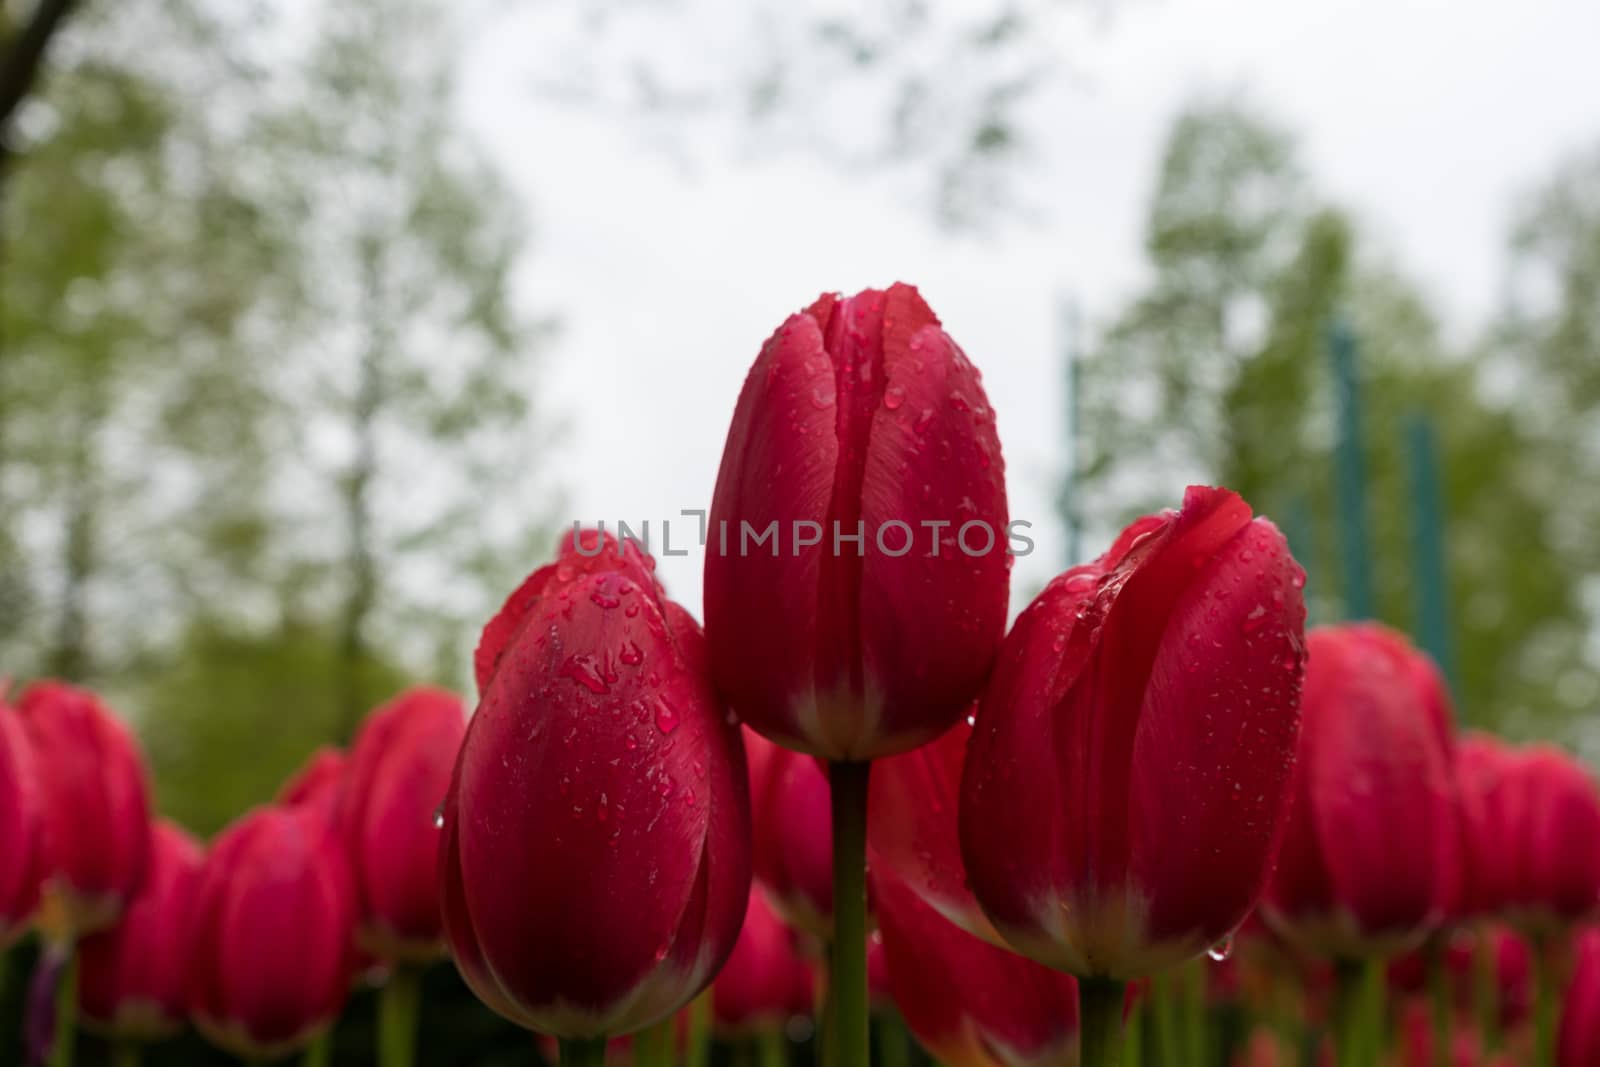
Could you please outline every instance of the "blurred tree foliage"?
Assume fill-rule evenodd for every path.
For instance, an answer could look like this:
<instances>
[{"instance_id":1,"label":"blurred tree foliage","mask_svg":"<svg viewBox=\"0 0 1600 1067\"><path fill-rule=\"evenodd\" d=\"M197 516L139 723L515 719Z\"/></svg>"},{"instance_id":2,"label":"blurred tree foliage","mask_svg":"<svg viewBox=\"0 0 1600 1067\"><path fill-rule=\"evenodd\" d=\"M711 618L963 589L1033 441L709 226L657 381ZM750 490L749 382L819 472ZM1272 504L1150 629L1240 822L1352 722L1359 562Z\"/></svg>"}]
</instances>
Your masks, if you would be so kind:
<instances>
[{"instance_id":1,"label":"blurred tree foliage","mask_svg":"<svg viewBox=\"0 0 1600 1067\"><path fill-rule=\"evenodd\" d=\"M1185 480L1227 484L1283 525L1308 572L1313 619L1329 620L1344 615L1334 476L1335 407L1327 338L1336 313L1358 337L1372 547L1379 617L1406 630L1415 627L1414 504L1403 425L1412 416L1427 417L1439 435L1460 706L1467 721L1518 731L1561 732L1593 699L1596 673L1583 651L1591 626L1572 575L1593 572L1564 530L1571 491L1544 475L1543 436L1574 442L1575 424L1542 418L1535 427L1516 416L1527 394L1493 390L1477 353L1451 350L1421 292L1376 253L1347 213L1321 200L1299 166L1292 137L1246 106L1225 99L1196 106L1178 118L1169 137L1146 229L1150 282L1111 323L1079 369L1081 424L1075 515L1127 517L1174 503Z\"/></svg>"},{"instance_id":2,"label":"blurred tree foliage","mask_svg":"<svg viewBox=\"0 0 1600 1067\"><path fill-rule=\"evenodd\" d=\"M288 16L287 6L198 0L142 0L87 7L61 29L36 92L16 112L0 218L0 675L56 674L102 686L134 719L149 747L164 808L203 832L262 799L321 741L348 738L363 712L407 682L424 677L463 687L474 630L549 544L538 533L553 504L539 480L544 433L532 401L546 324L522 316L512 291L527 232L505 187L456 117L453 8L436 0L354 0Z\"/></svg>"},{"instance_id":3,"label":"blurred tree foliage","mask_svg":"<svg viewBox=\"0 0 1600 1067\"><path fill-rule=\"evenodd\" d=\"M1077 18L1111 6L1050 0L1006 0L958 3L897 0L879 4L795 4L774 0L731 5L714 0L587 0L541 6L528 35L546 43L533 77L545 98L624 120L639 138L688 163L708 148L769 157L804 152L861 180L889 175L907 197L927 206L944 225L969 228L1026 208L1019 179L1032 156L1037 134L1049 123L1048 90L1067 84L1070 70L1064 61Z\"/></svg>"}]
</instances>

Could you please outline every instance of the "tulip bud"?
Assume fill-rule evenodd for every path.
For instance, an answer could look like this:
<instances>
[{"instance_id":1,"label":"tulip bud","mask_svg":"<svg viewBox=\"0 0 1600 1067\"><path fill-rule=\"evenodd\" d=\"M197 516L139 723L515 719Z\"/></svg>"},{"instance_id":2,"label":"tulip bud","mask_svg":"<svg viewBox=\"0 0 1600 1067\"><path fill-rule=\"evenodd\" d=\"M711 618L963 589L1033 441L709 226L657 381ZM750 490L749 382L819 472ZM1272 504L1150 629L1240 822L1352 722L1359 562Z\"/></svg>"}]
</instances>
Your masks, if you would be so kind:
<instances>
[{"instance_id":1,"label":"tulip bud","mask_svg":"<svg viewBox=\"0 0 1600 1067\"><path fill-rule=\"evenodd\" d=\"M1255 904L1276 844L1291 779L1303 658L1303 575L1277 529L1230 491L1192 487L1179 511L1148 517L1127 528L1106 556L1057 577L1016 620L978 712L962 778L959 839L975 897L1005 941L1033 959L1080 976L1132 979L1189 959L1230 934Z\"/></svg>"},{"instance_id":2,"label":"tulip bud","mask_svg":"<svg viewBox=\"0 0 1600 1067\"><path fill-rule=\"evenodd\" d=\"M348 759L343 751L333 746L325 745L316 749L301 768L282 785L274 801L278 805L288 807L311 805L319 807L333 820L337 822L343 803Z\"/></svg>"},{"instance_id":3,"label":"tulip bud","mask_svg":"<svg viewBox=\"0 0 1600 1067\"><path fill-rule=\"evenodd\" d=\"M943 917L970 933L1004 948L1005 944L977 903L968 882L960 851L958 811L962 774L973 725L964 718L939 738L912 751L876 761L870 778L869 847L873 869L889 872Z\"/></svg>"},{"instance_id":4,"label":"tulip bud","mask_svg":"<svg viewBox=\"0 0 1600 1067\"><path fill-rule=\"evenodd\" d=\"M467 721L460 697L440 689L421 687L410 690L373 713L363 726L352 749L343 824L356 878L361 920L359 939L364 948L383 959L425 962L444 954L438 878L438 830L434 818L444 797Z\"/></svg>"},{"instance_id":5,"label":"tulip bud","mask_svg":"<svg viewBox=\"0 0 1600 1067\"><path fill-rule=\"evenodd\" d=\"M247 814L220 835L202 869L195 907L194 945L188 977L188 1001L195 1024L212 1043L247 1060L272 1060L308 1043L337 1018L345 1002L352 974L352 945L355 923L355 892L348 859L335 831L314 807L264 807Z\"/></svg>"},{"instance_id":6,"label":"tulip bud","mask_svg":"<svg viewBox=\"0 0 1600 1067\"><path fill-rule=\"evenodd\" d=\"M1520 757L1515 749L1495 736L1481 733L1466 733L1457 746L1456 769L1466 855L1466 884L1464 888L1464 911L1476 917L1496 917L1506 908L1516 891L1514 866L1507 862L1506 845L1520 830L1510 824L1518 806L1513 802L1515 769Z\"/></svg>"},{"instance_id":7,"label":"tulip bud","mask_svg":"<svg viewBox=\"0 0 1600 1067\"><path fill-rule=\"evenodd\" d=\"M41 922L53 938L71 938L110 926L143 884L150 842L149 789L141 754L128 730L88 691L48 680L34 685L22 695L18 709L32 745L36 773L42 794L45 859Z\"/></svg>"},{"instance_id":8,"label":"tulip bud","mask_svg":"<svg viewBox=\"0 0 1600 1067\"><path fill-rule=\"evenodd\" d=\"M860 761L910 749L941 733L962 713L986 678L1004 629L1009 583L1008 522L1000 444L979 375L913 287L900 284L846 298L830 293L787 321L762 349L744 385L727 438L710 514L704 593L708 641L718 686L745 722L783 746L833 760Z\"/></svg>"},{"instance_id":9,"label":"tulip bud","mask_svg":"<svg viewBox=\"0 0 1600 1067\"><path fill-rule=\"evenodd\" d=\"M782 1028L789 1018L811 1014L816 980L811 964L799 953L795 933L783 922L758 885L752 887L741 933L732 952L712 987L714 1019L720 1035L733 1038Z\"/></svg>"},{"instance_id":10,"label":"tulip bud","mask_svg":"<svg viewBox=\"0 0 1600 1067\"><path fill-rule=\"evenodd\" d=\"M1420 655L1403 637L1377 624L1351 624L1314 629L1310 635L1297 785L1275 875L1264 901L1264 914L1286 936L1316 954L1349 958L1392 954L1414 945L1442 919L1458 856L1458 818L1452 786L1451 759L1412 660Z\"/></svg>"},{"instance_id":11,"label":"tulip bud","mask_svg":"<svg viewBox=\"0 0 1600 1067\"><path fill-rule=\"evenodd\" d=\"M743 733L751 769L750 777L755 876L764 884L785 920L825 942L831 939L833 914L831 796L827 773L814 758L777 746L746 729Z\"/></svg>"},{"instance_id":12,"label":"tulip bud","mask_svg":"<svg viewBox=\"0 0 1600 1067\"><path fill-rule=\"evenodd\" d=\"M123 1040L156 1041L178 1032L187 1016L186 986L192 913L197 897L203 854L200 845L179 827L163 821L153 829L148 870L144 885L116 926L85 938L79 945L79 1000L81 1013L92 1026Z\"/></svg>"},{"instance_id":13,"label":"tulip bud","mask_svg":"<svg viewBox=\"0 0 1600 1067\"><path fill-rule=\"evenodd\" d=\"M915 893L892 878L875 878L890 990L910 1031L930 1053L951 1067L1068 1067L1077 1063L1078 993L1075 979L981 940L942 918Z\"/></svg>"},{"instance_id":14,"label":"tulip bud","mask_svg":"<svg viewBox=\"0 0 1600 1067\"><path fill-rule=\"evenodd\" d=\"M15 711L4 702L4 688L0 684L0 953L18 936L31 919L37 905L44 853L42 848L40 798L31 749L25 730Z\"/></svg>"},{"instance_id":15,"label":"tulip bud","mask_svg":"<svg viewBox=\"0 0 1600 1067\"><path fill-rule=\"evenodd\" d=\"M1576 939L1574 971L1566 990L1560 1021L1556 1060L1558 1067L1591 1067L1600 1062L1600 930L1589 929Z\"/></svg>"},{"instance_id":16,"label":"tulip bud","mask_svg":"<svg viewBox=\"0 0 1600 1067\"><path fill-rule=\"evenodd\" d=\"M750 817L744 753L737 726L711 689L702 634L688 613L665 596L652 574L653 562L635 548L586 533L579 544L568 538L556 563L537 570L486 628L477 655L480 704L469 725L445 802L440 864L446 933L465 981L487 1005L518 1024L572 1040L636 1030L666 1017L706 986L734 947L750 886Z\"/></svg>"}]
</instances>

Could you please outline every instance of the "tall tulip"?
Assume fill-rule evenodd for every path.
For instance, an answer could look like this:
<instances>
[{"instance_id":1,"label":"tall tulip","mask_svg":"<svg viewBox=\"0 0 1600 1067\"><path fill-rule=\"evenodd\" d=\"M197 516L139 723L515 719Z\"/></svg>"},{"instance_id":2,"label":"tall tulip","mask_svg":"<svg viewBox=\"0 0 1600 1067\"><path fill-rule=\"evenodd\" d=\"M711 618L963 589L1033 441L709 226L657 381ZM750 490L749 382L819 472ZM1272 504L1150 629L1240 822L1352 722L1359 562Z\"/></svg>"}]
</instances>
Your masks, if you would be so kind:
<instances>
[{"instance_id":1,"label":"tall tulip","mask_svg":"<svg viewBox=\"0 0 1600 1067\"><path fill-rule=\"evenodd\" d=\"M977 371L912 286L897 284L847 297L829 293L787 320L765 344L746 379L730 426L709 517L705 588L708 645L718 687L746 723L778 744L832 761L835 924L833 985L843 1057L864 1062L867 1055L865 832L868 760L913 749L953 724L983 684L1004 632L1011 558L1003 463L995 421Z\"/></svg>"},{"instance_id":2,"label":"tall tulip","mask_svg":"<svg viewBox=\"0 0 1600 1067\"><path fill-rule=\"evenodd\" d=\"M196 899L187 990L190 1012L200 1032L220 1047L249 1060L274 1059L315 1040L337 1017L345 1002L352 972L356 898L348 859L334 829L314 807L287 808L271 806L249 812L217 838L202 870Z\"/></svg>"},{"instance_id":3,"label":"tall tulip","mask_svg":"<svg viewBox=\"0 0 1600 1067\"><path fill-rule=\"evenodd\" d=\"M1310 633L1298 780L1291 817L1264 909L1267 918L1290 939L1323 956L1352 960L1389 954L1415 945L1443 916L1458 875L1458 819L1452 788L1451 756L1418 678L1414 659L1421 655L1403 637L1381 626L1366 623L1321 627Z\"/></svg>"},{"instance_id":4,"label":"tall tulip","mask_svg":"<svg viewBox=\"0 0 1600 1067\"><path fill-rule=\"evenodd\" d=\"M20 698L18 709L32 744L37 778L42 792L46 864L43 920L51 937L70 939L112 925L143 883L150 844L149 789L142 757L128 730L88 691L48 680L31 686Z\"/></svg>"},{"instance_id":5,"label":"tall tulip","mask_svg":"<svg viewBox=\"0 0 1600 1067\"><path fill-rule=\"evenodd\" d=\"M772 744L748 729L744 733L750 772L754 871L787 921L826 943L832 936L833 885L829 782L826 771L815 759Z\"/></svg>"},{"instance_id":6,"label":"tall tulip","mask_svg":"<svg viewBox=\"0 0 1600 1067\"><path fill-rule=\"evenodd\" d=\"M1078 1060L1078 991L1075 979L975 937L943 918L916 893L893 878L874 878L891 993L913 1035L941 1062L952 1067L1076 1067Z\"/></svg>"},{"instance_id":7,"label":"tall tulip","mask_svg":"<svg viewBox=\"0 0 1600 1067\"><path fill-rule=\"evenodd\" d=\"M1230 491L1191 486L1180 509L1137 520L1096 562L1074 568L1052 581L1015 622L979 707L963 773L959 821L963 860L974 894L999 934L1026 956L1083 978L1085 1064L1094 1065L1118 1041L1121 983L1194 957L1240 925L1258 897L1282 826L1293 766L1304 655L1302 574L1279 531Z\"/></svg>"},{"instance_id":8,"label":"tall tulip","mask_svg":"<svg viewBox=\"0 0 1600 1067\"><path fill-rule=\"evenodd\" d=\"M537 570L486 628L476 656L481 702L469 725L444 805L440 860L445 929L463 978L485 1004L518 1024L562 1037L564 1054L578 1063L592 1062L606 1035L636 1030L667 1017L708 984L735 945L750 886L750 819L744 751L736 724L712 689L701 632L690 616L659 589L651 561L630 542L621 546L586 531L581 540L566 539L557 562Z\"/></svg>"},{"instance_id":9,"label":"tall tulip","mask_svg":"<svg viewBox=\"0 0 1600 1067\"><path fill-rule=\"evenodd\" d=\"M201 846L182 829L168 822L158 822L153 831L148 873L142 888L116 926L85 938L80 947L79 1007L88 1024L120 1040L143 1042L160 1040L178 1031L187 1017L186 983L190 944L191 914L196 900L203 857Z\"/></svg>"},{"instance_id":10,"label":"tall tulip","mask_svg":"<svg viewBox=\"0 0 1600 1067\"><path fill-rule=\"evenodd\" d=\"M0 953L4 950L30 922L36 908L44 858L42 843L39 787L35 775L31 747L20 720L4 699L3 683L0 683Z\"/></svg>"},{"instance_id":11,"label":"tall tulip","mask_svg":"<svg viewBox=\"0 0 1600 1067\"><path fill-rule=\"evenodd\" d=\"M743 926L733 951L712 987L715 1026L724 1037L763 1036L780 1032L791 1017L811 1013L816 984L810 963L798 950L795 932L783 922L758 884L751 889Z\"/></svg>"}]
</instances>

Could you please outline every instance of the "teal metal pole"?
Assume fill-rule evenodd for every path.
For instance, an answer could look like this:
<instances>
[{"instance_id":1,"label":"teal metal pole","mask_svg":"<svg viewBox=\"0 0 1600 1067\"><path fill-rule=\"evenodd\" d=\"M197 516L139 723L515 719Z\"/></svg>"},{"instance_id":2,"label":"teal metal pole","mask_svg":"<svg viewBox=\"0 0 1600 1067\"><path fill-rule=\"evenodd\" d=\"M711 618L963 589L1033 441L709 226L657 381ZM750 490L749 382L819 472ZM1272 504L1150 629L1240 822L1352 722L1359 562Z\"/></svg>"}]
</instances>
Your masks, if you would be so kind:
<instances>
[{"instance_id":1,"label":"teal metal pole","mask_svg":"<svg viewBox=\"0 0 1600 1067\"><path fill-rule=\"evenodd\" d=\"M1450 624L1451 616L1448 583L1444 506L1435 434L1431 421L1421 414L1412 414L1406 421L1406 437L1413 505L1413 569L1415 574L1418 620L1417 635L1420 643L1438 664L1453 692L1458 692L1457 666Z\"/></svg>"},{"instance_id":2,"label":"teal metal pole","mask_svg":"<svg viewBox=\"0 0 1600 1067\"><path fill-rule=\"evenodd\" d=\"M1338 437L1335 454L1338 519L1344 573L1346 617L1354 619L1367 619L1375 616L1366 503L1366 477L1362 446L1361 409L1357 339L1343 317L1335 317L1328 334L1328 348L1331 360L1338 414Z\"/></svg>"}]
</instances>

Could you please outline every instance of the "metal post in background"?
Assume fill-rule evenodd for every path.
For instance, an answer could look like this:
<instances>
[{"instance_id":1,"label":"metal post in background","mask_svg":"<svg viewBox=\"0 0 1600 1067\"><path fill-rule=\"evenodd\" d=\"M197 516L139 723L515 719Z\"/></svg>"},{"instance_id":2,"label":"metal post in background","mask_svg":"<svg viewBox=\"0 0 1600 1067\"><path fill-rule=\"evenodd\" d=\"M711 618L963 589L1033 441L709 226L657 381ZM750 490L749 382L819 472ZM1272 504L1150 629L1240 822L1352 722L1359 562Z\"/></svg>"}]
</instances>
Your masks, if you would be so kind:
<instances>
[{"instance_id":1,"label":"metal post in background","mask_svg":"<svg viewBox=\"0 0 1600 1067\"><path fill-rule=\"evenodd\" d=\"M1415 576L1419 642L1438 664L1453 692L1459 693L1451 628L1444 504L1435 433L1431 422L1425 415L1413 414L1406 419L1406 438L1413 506L1413 572Z\"/></svg>"},{"instance_id":2,"label":"metal post in background","mask_svg":"<svg viewBox=\"0 0 1600 1067\"><path fill-rule=\"evenodd\" d=\"M1329 328L1328 344L1336 395L1338 426L1335 460L1338 521L1344 576L1346 618L1369 619L1375 615L1366 505L1366 478L1362 440L1357 340L1348 323L1337 315Z\"/></svg>"}]
</instances>

